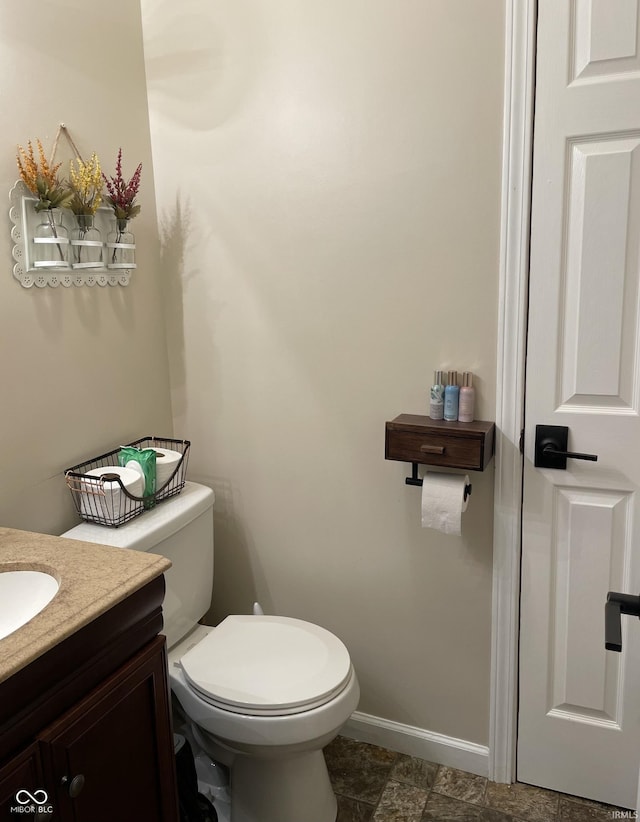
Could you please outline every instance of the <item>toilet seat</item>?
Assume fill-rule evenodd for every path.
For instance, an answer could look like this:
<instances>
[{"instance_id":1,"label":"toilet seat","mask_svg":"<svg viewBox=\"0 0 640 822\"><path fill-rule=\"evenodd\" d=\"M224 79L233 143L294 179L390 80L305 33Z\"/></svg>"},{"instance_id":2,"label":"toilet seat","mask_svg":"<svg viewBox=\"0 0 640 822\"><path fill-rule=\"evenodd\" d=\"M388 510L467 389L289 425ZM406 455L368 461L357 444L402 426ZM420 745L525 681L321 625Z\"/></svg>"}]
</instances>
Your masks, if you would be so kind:
<instances>
[{"instance_id":1,"label":"toilet seat","mask_svg":"<svg viewBox=\"0 0 640 822\"><path fill-rule=\"evenodd\" d=\"M345 688L353 674L349 654L343 643L331 633L317 625L293 618L274 616L231 615L180 658L180 664L187 683L198 696L210 704L229 712L258 716L290 715L313 709L329 702Z\"/></svg>"}]
</instances>

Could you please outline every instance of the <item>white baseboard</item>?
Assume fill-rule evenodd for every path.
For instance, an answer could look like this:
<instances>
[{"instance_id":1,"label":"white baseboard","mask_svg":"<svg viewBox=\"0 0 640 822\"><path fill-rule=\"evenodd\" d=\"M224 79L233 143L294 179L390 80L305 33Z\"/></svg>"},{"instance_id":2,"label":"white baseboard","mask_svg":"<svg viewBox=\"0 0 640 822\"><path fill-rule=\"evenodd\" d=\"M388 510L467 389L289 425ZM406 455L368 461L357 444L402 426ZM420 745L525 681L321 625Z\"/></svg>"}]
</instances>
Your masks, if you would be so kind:
<instances>
[{"instance_id":1,"label":"white baseboard","mask_svg":"<svg viewBox=\"0 0 640 822\"><path fill-rule=\"evenodd\" d=\"M485 777L488 777L489 761L489 748L485 746L407 725L355 711L340 732L341 735L359 741L371 743L404 754L417 757Z\"/></svg>"}]
</instances>

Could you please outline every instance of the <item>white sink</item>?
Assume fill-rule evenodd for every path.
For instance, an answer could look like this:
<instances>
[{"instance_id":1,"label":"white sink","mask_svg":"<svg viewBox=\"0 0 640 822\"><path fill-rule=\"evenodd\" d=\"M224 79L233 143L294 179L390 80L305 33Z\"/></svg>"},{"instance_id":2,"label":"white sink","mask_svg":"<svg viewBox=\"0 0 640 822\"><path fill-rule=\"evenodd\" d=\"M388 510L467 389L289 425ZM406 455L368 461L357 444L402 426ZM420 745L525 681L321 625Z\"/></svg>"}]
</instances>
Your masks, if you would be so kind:
<instances>
[{"instance_id":1,"label":"white sink","mask_svg":"<svg viewBox=\"0 0 640 822\"><path fill-rule=\"evenodd\" d=\"M28 570L0 571L0 640L12 633L27 623L47 606L58 592L59 582L52 576L46 572Z\"/></svg>"}]
</instances>

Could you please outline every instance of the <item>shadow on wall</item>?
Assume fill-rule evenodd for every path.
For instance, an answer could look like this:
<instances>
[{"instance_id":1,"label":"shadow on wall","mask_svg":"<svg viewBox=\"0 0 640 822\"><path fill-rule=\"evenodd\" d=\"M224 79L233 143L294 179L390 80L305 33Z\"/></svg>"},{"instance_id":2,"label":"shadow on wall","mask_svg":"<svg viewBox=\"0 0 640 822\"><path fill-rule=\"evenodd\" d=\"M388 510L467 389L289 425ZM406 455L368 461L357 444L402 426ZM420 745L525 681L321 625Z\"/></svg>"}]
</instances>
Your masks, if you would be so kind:
<instances>
[{"instance_id":1,"label":"shadow on wall","mask_svg":"<svg viewBox=\"0 0 640 822\"><path fill-rule=\"evenodd\" d=\"M211 609L205 620L208 624L216 624L234 610L221 580L234 579L234 602L242 601L242 612L250 613L259 589L263 606L269 614L272 604L261 568L255 566L255 552L241 524L244 520L241 510L242 504L228 479L190 471L189 478L212 488L215 494L214 516L216 572ZM159 222L161 248L160 253L161 279L163 294L174 421L184 422L187 417L185 329L184 310L185 293L191 280L199 278L199 267L188 268L186 253L195 230L189 203L176 195L175 203L170 213L163 213ZM208 302L205 314L191 317L190 326L197 335L203 333L213 353L214 347L209 336L214 313Z\"/></svg>"},{"instance_id":2,"label":"shadow on wall","mask_svg":"<svg viewBox=\"0 0 640 822\"><path fill-rule=\"evenodd\" d=\"M215 494L214 515L214 580L211 607L204 620L206 624L217 625L230 613L251 613L254 601L259 600L266 614L273 614L273 601L254 545L242 525L246 518L241 511L242 503L238 492L226 478L195 474L189 478L213 489ZM223 580L233 580L233 597L226 596L230 592ZM231 603L243 603L239 609Z\"/></svg>"},{"instance_id":3,"label":"shadow on wall","mask_svg":"<svg viewBox=\"0 0 640 822\"><path fill-rule=\"evenodd\" d=\"M199 0L186 0L177 5L171 0L142 0L142 8L148 88L151 106L155 113L189 131L207 133L231 119L244 100L262 53L263 27L256 17L257 5L243 0L226 3L223 13L213 3L208 7Z\"/></svg>"},{"instance_id":4,"label":"shadow on wall","mask_svg":"<svg viewBox=\"0 0 640 822\"><path fill-rule=\"evenodd\" d=\"M172 396L172 407L174 419L183 417L185 410L185 384L186 380L183 301L184 284L187 277L185 270L185 253L190 231L190 209L188 203L182 203L180 197L176 195L175 206L172 212L161 217L159 226L160 234L160 257L161 279L165 312L166 333Z\"/></svg>"}]
</instances>

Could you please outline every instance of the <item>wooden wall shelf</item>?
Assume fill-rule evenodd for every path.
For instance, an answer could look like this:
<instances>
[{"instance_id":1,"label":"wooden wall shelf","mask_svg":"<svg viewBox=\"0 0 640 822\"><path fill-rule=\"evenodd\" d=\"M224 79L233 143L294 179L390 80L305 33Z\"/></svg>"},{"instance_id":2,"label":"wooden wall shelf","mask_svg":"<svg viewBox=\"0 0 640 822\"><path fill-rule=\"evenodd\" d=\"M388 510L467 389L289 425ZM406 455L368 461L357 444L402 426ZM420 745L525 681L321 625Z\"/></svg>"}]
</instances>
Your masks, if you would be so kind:
<instances>
[{"instance_id":1,"label":"wooden wall shelf","mask_svg":"<svg viewBox=\"0 0 640 822\"><path fill-rule=\"evenodd\" d=\"M402 414L386 424L385 451L385 459L467 470L483 471L492 459L494 453L495 437L495 423L488 421L476 421L468 423L431 420L428 416Z\"/></svg>"}]
</instances>

